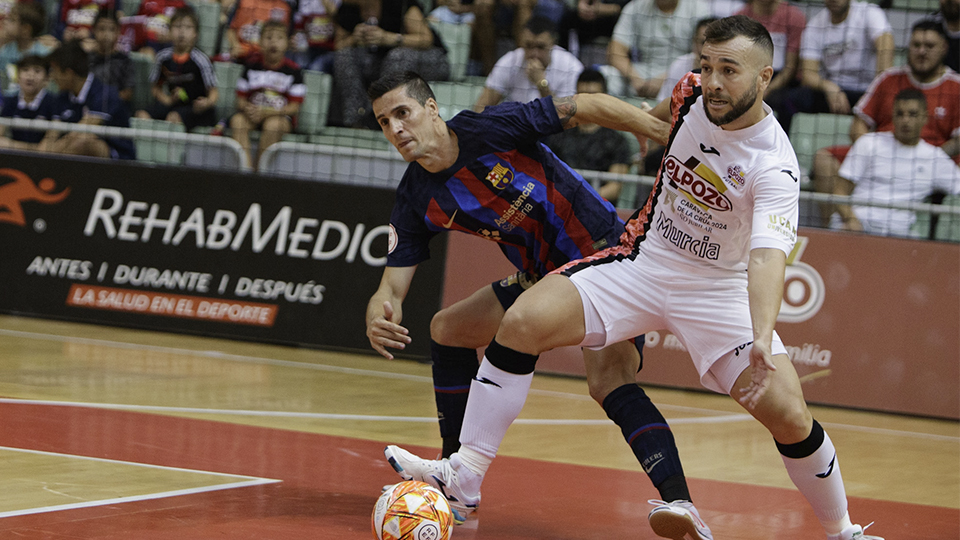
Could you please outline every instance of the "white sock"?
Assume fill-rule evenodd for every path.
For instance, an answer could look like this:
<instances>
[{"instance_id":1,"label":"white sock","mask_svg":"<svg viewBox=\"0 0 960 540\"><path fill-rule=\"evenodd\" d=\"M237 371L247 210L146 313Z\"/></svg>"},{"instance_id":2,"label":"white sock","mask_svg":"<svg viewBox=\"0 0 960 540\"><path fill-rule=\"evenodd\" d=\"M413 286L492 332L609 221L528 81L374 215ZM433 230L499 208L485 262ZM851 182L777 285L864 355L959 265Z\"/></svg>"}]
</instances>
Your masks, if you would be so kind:
<instances>
[{"instance_id":1,"label":"white sock","mask_svg":"<svg viewBox=\"0 0 960 540\"><path fill-rule=\"evenodd\" d=\"M461 446L458 452L460 462L471 472L482 477L485 476L487 470L492 462L492 458L486 456L465 446Z\"/></svg>"},{"instance_id":2,"label":"white sock","mask_svg":"<svg viewBox=\"0 0 960 540\"><path fill-rule=\"evenodd\" d=\"M508 428L518 416L524 404L532 381L533 373L519 375L507 372L495 367L484 356L477 374L471 385L460 438L461 446L461 455L464 447L492 460L496 455L500 444Z\"/></svg>"},{"instance_id":3,"label":"white sock","mask_svg":"<svg viewBox=\"0 0 960 540\"><path fill-rule=\"evenodd\" d=\"M837 534L851 524L847 511L847 500L835 448L828 436L825 432L822 445L811 455L803 458L795 459L781 455L790 478L809 503L828 534ZM822 477L817 475L827 475Z\"/></svg>"}]
</instances>

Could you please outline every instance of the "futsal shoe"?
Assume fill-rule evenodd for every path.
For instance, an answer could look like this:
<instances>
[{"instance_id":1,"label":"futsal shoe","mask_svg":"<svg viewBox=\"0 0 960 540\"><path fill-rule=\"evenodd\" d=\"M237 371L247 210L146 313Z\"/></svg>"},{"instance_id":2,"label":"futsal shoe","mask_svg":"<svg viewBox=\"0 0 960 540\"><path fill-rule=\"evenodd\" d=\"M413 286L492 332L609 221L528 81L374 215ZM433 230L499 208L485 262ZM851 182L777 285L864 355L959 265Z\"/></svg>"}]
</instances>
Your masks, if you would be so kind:
<instances>
[{"instance_id":1,"label":"futsal shoe","mask_svg":"<svg viewBox=\"0 0 960 540\"><path fill-rule=\"evenodd\" d=\"M828 540L884 540L882 537L869 535L864 534L864 530L874 524L872 522L863 528L859 525L853 525L845 529L840 533L836 535L828 535Z\"/></svg>"},{"instance_id":2,"label":"futsal shoe","mask_svg":"<svg viewBox=\"0 0 960 540\"><path fill-rule=\"evenodd\" d=\"M654 506L648 516L649 523L653 531L661 537L676 540L713 540L712 532L706 524L701 519L697 510L691 502L680 500L669 502L654 499L647 501Z\"/></svg>"},{"instance_id":3,"label":"futsal shoe","mask_svg":"<svg viewBox=\"0 0 960 540\"><path fill-rule=\"evenodd\" d=\"M458 454L454 453L449 459L433 460L426 460L394 445L388 445L384 451L385 457L397 473L405 480L416 480L428 483L441 491L454 511L454 519L457 524L463 523L469 515L477 509L480 501L479 487L482 478L463 467ZM470 485L475 486L471 490Z\"/></svg>"}]
</instances>

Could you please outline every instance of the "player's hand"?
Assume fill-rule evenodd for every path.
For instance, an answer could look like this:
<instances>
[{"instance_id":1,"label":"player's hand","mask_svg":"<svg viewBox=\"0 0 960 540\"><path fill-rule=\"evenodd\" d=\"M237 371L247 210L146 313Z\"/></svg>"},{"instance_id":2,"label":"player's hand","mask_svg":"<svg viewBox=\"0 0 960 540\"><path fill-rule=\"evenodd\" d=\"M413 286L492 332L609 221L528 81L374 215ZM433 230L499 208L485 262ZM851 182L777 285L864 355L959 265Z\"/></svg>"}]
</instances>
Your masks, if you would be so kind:
<instances>
[{"instance_id":1,"label":"player's hand","mask_svg":"<svg viewBox=\"0 0 960 540\"><path fill-rule=\"evenodd\" d=\"M755 341L750 350L750 360L752 379L750 384L743 390L739 400L742 405L748 409L754 409L769 387L770 381L769 372L774 371L777 369L772 360L772 356L769 344Z\"/></svg>"},{"instance_id":2,"label":"player's hand","mask_svg":"<svg viewBox=\"0 0 960 540\"><path fill-rule=\"evenodd\" d=\"M391 360L395 357L385 348L390 348L403 350L412 341L408 335L409 331L404 327L393 322L394 315L394 311L390 302L384 302L383 307L384 311L384 315L368 321L367 328L367 336L373 349L386 358Z\"/></svg>"}]
</instances>

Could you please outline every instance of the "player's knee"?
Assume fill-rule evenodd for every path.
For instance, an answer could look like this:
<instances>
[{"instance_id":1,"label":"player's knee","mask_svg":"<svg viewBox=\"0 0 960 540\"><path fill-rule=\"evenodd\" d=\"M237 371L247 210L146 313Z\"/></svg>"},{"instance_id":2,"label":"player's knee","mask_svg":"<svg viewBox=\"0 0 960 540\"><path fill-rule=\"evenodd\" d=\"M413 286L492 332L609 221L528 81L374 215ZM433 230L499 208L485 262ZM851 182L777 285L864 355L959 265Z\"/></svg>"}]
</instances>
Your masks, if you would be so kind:
<instances>
[{"instance_id":1,"label":"player's knee","mask_svg":"<svg viewBox=\"0 0 960 540\"><path fill-rule=\"evenodd\" d=\"M430 333L431 339L437 343L450 346L453 332L451 327L449 314L447 310L439 310L432 318L430 324Z\"/></svg>"},{"instance_id":2,"label":"player's knee","mask_svg":"<svg viewBox=\"0 0 960 540\"><path fill-rule=\"evenodd\" d=\"M548 344L550 337L543 323L538 317L536 312L531 312L516 305L507 310L497 332L497 340L503 345L528 354L539 354L550 348Z\"/></svg>"},{"instance_id":3,"label":"player's knee","mask_svg":"<svg viewBox=\"0 0 960 540\"><path fill-rule=\"evenodd\" d=\"M793 399L781 405L779 409L779 416L777 420L777 427L775 437L779 440L790 440L795 441L804 439L809 435L812 424L812 416L807 407L805 402L801 399Z\"/></svg>"}]
</instances>

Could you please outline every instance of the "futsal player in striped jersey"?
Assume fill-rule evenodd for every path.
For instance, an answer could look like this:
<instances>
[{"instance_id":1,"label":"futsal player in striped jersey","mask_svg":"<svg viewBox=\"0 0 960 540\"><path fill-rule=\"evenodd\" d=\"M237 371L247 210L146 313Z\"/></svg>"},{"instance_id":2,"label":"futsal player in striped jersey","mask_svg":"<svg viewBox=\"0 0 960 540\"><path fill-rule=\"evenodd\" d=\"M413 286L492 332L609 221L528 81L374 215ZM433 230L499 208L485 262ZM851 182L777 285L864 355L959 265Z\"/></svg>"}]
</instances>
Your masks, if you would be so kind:
<instances>
[{"instance_id":1,"label":"futsal player in striped jersey","mask_svg":"<svg viewBox=\"0 0 960 540\"><path fill-rule=\"evenodd\" d=\"M462 421L470 386L480 384L476 348L491 341L507 308L541 276L577 259L615 245L624 227L612 205L600 197L582 178L538 141L584 122L635 133L643 144L648 137L665 144L669 125L624 102L603 94L580 94L578 115L566 115L550 96L526 103L505 103L478 113L465 110L447 122L440 118L437 102L428 85L415 72L382 77L370 87L369 96L384 135L410 164L402 178L391 217L390 248L380 286L367 305L367 334L372 347L385 357L392 358L389 348L401 349L412 340L402 323L402 304L419 263L429 258L428 241L440 232L457 231L494 240L518 272L437 313L431 321L431 355L444 455L456 460ZM650 514L651 528L666 538L669 531L690 530L695 539L712 539L712 534L693 507L673 436L666 421L635 380L641 361L642 335L635 344L625 340L598 351L584 351L589 391L617 425L661 496ZM468 498L446 493L461 520L479 504L479 490ZM391 445L385 452L400 473L406 452Z\"/></svg>"}]
</instances>

